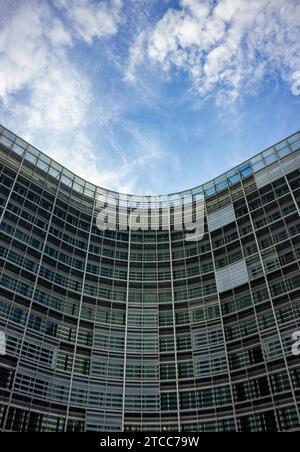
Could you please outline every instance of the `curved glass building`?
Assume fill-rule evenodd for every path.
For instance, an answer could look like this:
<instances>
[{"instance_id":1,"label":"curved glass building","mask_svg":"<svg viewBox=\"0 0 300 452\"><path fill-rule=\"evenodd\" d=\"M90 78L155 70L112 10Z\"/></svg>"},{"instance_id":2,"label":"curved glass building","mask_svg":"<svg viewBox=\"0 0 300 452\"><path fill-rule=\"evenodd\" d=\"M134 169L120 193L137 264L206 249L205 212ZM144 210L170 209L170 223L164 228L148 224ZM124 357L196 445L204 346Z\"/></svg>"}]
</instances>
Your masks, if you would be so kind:
<instances>
[{"instance_id":1,"label":"curved glass building","mask_svg":"<svg viewBox=\"0 0 300 452\"><path fill-rule=\"evenodd\" d=\"M2 340L0 350L0 430L5 431L163 431L167 432L244 431L287 431L300 429L300 357L294 347L293 334L300 329L300 132L294 135L209 183L189 191L160 198L125 196L99 188L81 179L4 128L0 126L0 331ZM174 212L183 205L193 218L196 196L204 197L205 214L201 239L188 239ZM157 228L133 228L126 225L126 215L138 207L144 209L141 224L151 212L157 220ZM117 211L118 223L115 230L98 228L96 218L103 207ZM99 198L106 201L101 208Z\"/></svg>"}]
</instances>

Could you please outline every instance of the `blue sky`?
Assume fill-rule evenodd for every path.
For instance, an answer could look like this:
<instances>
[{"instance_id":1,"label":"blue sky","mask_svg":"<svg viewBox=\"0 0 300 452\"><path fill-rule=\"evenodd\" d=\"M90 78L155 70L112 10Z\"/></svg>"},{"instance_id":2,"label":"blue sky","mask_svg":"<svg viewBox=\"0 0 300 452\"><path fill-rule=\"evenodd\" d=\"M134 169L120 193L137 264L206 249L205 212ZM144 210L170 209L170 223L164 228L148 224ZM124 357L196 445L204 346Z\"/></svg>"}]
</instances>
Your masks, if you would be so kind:
<instances>
[{"instance_id":1,"label":"blue sky","mask_svg":"<svg viewBox=\"0 0 300 452\"><path fill-rule=\"evenodd\" d=\"M168 193L198 185L220 174L299 129L300 87L300 0L118 0L0 0L0 122L13 130L84 178L106 188L139 194Z\"/></svg>"}]
</instances>

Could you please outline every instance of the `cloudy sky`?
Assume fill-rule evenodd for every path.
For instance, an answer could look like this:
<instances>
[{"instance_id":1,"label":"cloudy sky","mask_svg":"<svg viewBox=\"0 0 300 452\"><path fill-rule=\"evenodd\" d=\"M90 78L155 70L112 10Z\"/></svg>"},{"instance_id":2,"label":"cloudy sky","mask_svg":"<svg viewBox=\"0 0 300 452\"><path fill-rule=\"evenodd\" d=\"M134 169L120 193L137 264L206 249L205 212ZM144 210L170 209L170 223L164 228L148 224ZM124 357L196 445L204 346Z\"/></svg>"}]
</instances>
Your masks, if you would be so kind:
<instances>
[{"instance_id":1,"label":"cloudy sky","mask_svg":"<svg viewBox=\"0 0 300 452\"><path fill-rule=\"evenodd\" d=\"M139 194L172 192L200 184L300 129L300 0L16 0L0 0L0 122L84 178L106 188Z\"/></svg>"}]
</instances>

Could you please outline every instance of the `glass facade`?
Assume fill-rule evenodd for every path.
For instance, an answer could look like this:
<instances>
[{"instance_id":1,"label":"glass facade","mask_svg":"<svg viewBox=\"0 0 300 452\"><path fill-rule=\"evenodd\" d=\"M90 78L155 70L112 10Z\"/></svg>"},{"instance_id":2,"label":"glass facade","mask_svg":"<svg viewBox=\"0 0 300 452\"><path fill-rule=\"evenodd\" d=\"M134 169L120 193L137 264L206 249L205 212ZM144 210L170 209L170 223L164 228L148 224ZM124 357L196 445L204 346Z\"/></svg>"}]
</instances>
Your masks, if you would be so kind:
<instances>
[{"instance_id":1,"label":"glass facade","mask_svg":"<svg viewBox=\"0 0 300 452\"><path fill-rule=\"evenodd\" d=\"M300 357L292 354L292 334L300 329L300 132L294 135L207 184L179 194L181 203L200 194L205 195L205 234L201 242L186 241L184 231L175 230L172 212L172 195L165 196L157 205L151 205L151 198L130 197L130 207L124 200L124 209L142 205L158 210L167 206L169 231L133 230L101 231L96 227L97 195L104 195L109 200L122 199L122 195L95 186L81 179L6 129L0 126L0 332L5 333L6 353L0 356L0 430L5 431L163 431L167 432L246 431L287 431L300 429Z\"/></svg>"}]
</instances>

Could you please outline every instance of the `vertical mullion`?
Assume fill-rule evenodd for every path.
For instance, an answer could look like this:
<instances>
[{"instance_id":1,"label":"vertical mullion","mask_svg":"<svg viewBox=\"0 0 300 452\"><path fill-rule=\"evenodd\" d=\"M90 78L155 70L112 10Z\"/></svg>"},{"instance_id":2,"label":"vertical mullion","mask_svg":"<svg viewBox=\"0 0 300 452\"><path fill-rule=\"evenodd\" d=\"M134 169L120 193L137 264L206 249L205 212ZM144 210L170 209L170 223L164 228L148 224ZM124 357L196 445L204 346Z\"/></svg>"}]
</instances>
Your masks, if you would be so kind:
<instances>
[{"instance_id":1,"label":"vertical mullion","mask_svg":"<svg viewBox=\"0 0 300 452\"><path fill-rule=\"evenodd\" d=\"M21 171L25 160L25 156L28 148L28 145L26 149L24 149L24 150L22 158L18 168L16 174L15 178L6 201L4 205L2 213L0 217L0 224L2 223L6 211L12 195L14 191L15 186L19 177ZM10 153L14 151L11 150L5 161L5 163L8 161L10 157Z\"/></svg>"},{"instance_id":2,"label":"vertical mullion","mask_svg":"<svg viewBox=\"0 0 300 452\"><path fill-rule=\"evenodd\" d=\"M79 305L78 318L76 330L74 350L72 365L71 372L70 385L68 397L67 408L64 430L67 431L67 427L69 418L70 406L71 401L72 389L74 378L75 363L76 359L76 354L78 346L78 341L82 310L84 293L86 278L87 268L89 257L90 246L92 233L94 222L95 208L97 200L97 193L95 192L93 200L93 205L91 215L91 220L88 237L85 262L84 267L84 271Z\"/></svg>"},{"instance_id":3,"label":"vertical mullion","mask_svg":"<svg viewBox=\"0 0 300 452\"><path fill-rule=\"evenodd\" d=\"M216 284L217 290L217 294L218 302L220 313L220 317L222 329L222 333L224 344L224 350L225 354L228 373L228 381L229 383L232 402L232 410L236 431L237 432L239 431L238 426L234 398L233 387L231 375L227 344L225 332L225 328L224 324L222 308L220 293ZM207 222L207 229L211 250L213 266L215 278L216 280L217 271L215 261L213 243L210 230L209 231L208 220ZM208 217L207 208L205 203L205 213L207 219ZM207 327L207 320L206 322L206 329ZM210 349L209 354L210 356Z\"/></svg>"},{"instance_id":4,"label":"vertical mullion","mask_svg":"<svg viewBox=\"0 0 300 452\"><path fill-rule=\"evenodd\" d=\"M263 260L254 226L254 224L244 186L242 182L242 188L246 205L248 211L251 224L254 233L254 237L258 253L259 258L263 273L264 278L266 285L271 307L274 318L275 324L276 329L282 351L283 357L284 362L288 377L291 389L293 399L295 406L298 419L300 425L300 415L295 394L293 390L293 384L291 375L287 360L285 353L284 346L281 336L280 328L278 324L276 312L273 302L272 298L272 294L270 288ZM275 409L275 405L273 408Z\"/></svg>"},{"instance_id":5,"label":"vertical mullion","mask_svg":"<svg viewBox=\"0 0 300 452\"><path fill-rule=\"evenodd\" d=\"M262 336L259 324L257 312L255 304L255 300L253 294L251 290L251 281L249 277L249 290L251 298L255 321L256 321L257 330L257 334L258 334L261 346L262 346ZM275 406L275 401L272 389L271 378L270 373L269 373L266 361L264 359L264 366L269 389L270 393L270 395L274 408ZM242 244L241 237L238 225L236 220L236 224L238 233L239 241L242 251L244 259L246 263L246 257L244 251L243 245ZM280 424L278 418L277 412L275 410L275 418L278 431L280 430ZM230 192L230 195L232 203L233 204L234 203L232 197ZM255 231L253 229L253 235L255 235ZM243 195L244 196L245 195L242 187ZM243 183L244 182L241 182L241 187ZM249 216L250 218L250 214L249 212Z\"/></svg>"},{"instance_id":6,"label":"vertical mullion","mask_svg":"<svg viewBox=\"0 0 300 452\"><path fill-rule=\"evenodd\" d=\"M125 415L126 393L126 381L127 359L127 350L128 328L129 295L130 281L130 277L131 255L131 217L129 214L128 235L128 256L127 271L126 294L126 303L125 326L124 349L124 358L123 381L123 388L122 411L122 432L124 432L125 422Z\"/></svg>"},{"instance_id":7,"label":"vertical mullion","mask_svg":"<svg viewBox=\"0 0 300 452\"><path fill-rule=\"evenodd\" d=\"M173 326L174 348L175 365L176 385L177 408L177 412L178 432L181 432L180 404L179 389L179 382L178 384L179 376L178 368L177 349L176 323L175 301L174 290L173 268L172 249L171 221L170 204L167 208L168 214L168 221L169 243L170 268L171 276L171 288L172 304Z\"/></svg>"},{"instance_id":8,"label":"vertical mullion","mask_svg":"<svg viewBox=\"0 0 300 452\"><path fill-rule=\"evenodd\" d=\"M24 345L27 334L28 326L34 300L35 294L37 289L38 281L44 256L46 246L51 226L58 195L62 173L60 173L60 177L58 182L53 204L52 209L50 215L49 221L45 235L45 237L40 254L39 262L34 284L31 295L31 300L28 309L27 313L27 317L24 328L21 342L20 349L12 385L9 400L7 407L7 411L4 419L3 426L4 430L6 425L9 411L12 400L14 394L14 390L19 369ZM32 176L34 176L34 172Z\"/></svg>"}]
</instances>

